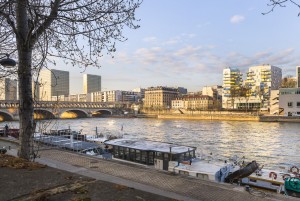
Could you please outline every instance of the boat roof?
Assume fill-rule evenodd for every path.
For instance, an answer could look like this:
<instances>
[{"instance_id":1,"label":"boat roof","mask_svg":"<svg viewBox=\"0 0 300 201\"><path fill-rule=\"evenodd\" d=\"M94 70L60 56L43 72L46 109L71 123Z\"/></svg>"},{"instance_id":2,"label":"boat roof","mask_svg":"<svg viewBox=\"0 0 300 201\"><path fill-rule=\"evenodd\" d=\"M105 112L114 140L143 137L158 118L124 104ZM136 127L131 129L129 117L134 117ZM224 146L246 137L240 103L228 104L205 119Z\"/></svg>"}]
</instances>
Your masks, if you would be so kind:
<instances>
[{"instance_id":1,"label":"boat roof","mask_svg":"<svg viewBox=\"0 0 300 201\"><path fill-rule=\"evenodd\" d=\"M167 153L177 154L186 153L190 151L196 150L196 147L178 145L170 143L160 142L155 141L141 140L125 139L121 138L123 139L117 139L111 140L104 142L105 144L110 145L124 147L138 150L151 151L166 153Z\"/></svg>"},{"instance_id":2,"label":"boat roof","mask_svg":"<svg viewBox=\"0 0 300 201\"><path fill-rule=\"evenodd\" d=\"M80 151L98 148L99 146L99 144L95 143L82 141L78 140L72 140L71 142L71 139L59 136L55 136L39 134L35 134L34 139L36 141L55 146L61 147L72 150Z\"/></svg>"}]
</instances>

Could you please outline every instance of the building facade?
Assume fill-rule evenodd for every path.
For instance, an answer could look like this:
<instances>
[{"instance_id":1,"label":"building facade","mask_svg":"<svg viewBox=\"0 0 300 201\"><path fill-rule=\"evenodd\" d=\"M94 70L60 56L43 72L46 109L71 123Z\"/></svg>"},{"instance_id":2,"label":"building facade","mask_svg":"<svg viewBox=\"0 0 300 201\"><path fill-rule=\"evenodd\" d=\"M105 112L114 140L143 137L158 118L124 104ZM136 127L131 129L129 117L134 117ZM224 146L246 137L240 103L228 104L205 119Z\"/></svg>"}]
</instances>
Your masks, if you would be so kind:
<instances>
[{"instance_id":1,"label":"building facade","mask_svg":"<svg viewBox=\"0 0 300 201\"><path fill-rule=\"evenodd\" d=\"M83 93L85 94L94 92L101 91L101 76L97 75L85 74L83 76Z\"/></svg>"},{"instance_id":2,"label":"building facade","mask_svg":"<svg viewBox=\"0 0 300 201\"><path fill-rule=\"evenodd\" d=\"M196 110L205 110L212 109L214 105L214 102L212 97L205 95L189 95L173 100L172 101L172 109L179 109Z\"/></svg>"},{"instance_id":3,"label":"building facade","mask_svg":"<svg viewBox=\"0 0 300 201\"><path fill-rule=\"evenodd\" d=\"M300 88L280 88L279 91L279 109L283 111L283 115L286 116L300 116Z\"/></svg>"},{"instance_id":4,"label":"building facade","mask_svg":"<svg viewBox=\"0 0 300 201\"><path fill-rule=\"evenodd\" d=\"M18 84L17 80L15 80L8 78L1 78L0 81L0 100L18 100L17 91L18 93Z\"/></svg>"},{"instance_id":5,"label":"building facade","mask_svg":"<svg viewBox=\"0 0 300 201\"><path fill-rule=\"evenodd\" d=\"M214 104L213 102L214 108L221 108L222 106L222 88L223 90L222 86L214 85L216 86L206 86L202 88L202 95L206 95L212 97L214 102Z\"/></svg>"},{"instance_id":6,"label":"building facade","mask_svg":"<svg viewBox=\"0 0 300 201\"><path fill-rule=\"evenodd\" d=\"M236 96L236 92L239 90L242 85L243 81L242 77L242 73L237 69L228 67L223 70L223 83L222 104L222 108L229 109L233 109L234 107L234 101Z\"/></svg>"},{"instance_id":7,"label":"building facade","mask_svg":"<svg viewBox=\"0 0 300 201\"><path fill-rule=\"evenodd\" d=\"M251 101L251 105L247 105L248 108L259 108L263 110L270 110L270 100L271 90L278 90L281 84L282 78L282 72L281 68L277 67L268 64L266 65L262 65L250 67L247 73L247 78L245 81L245 87L247 90L247 95ZM240 107L242 105L248 104L246 103L240 103Z\"/></svg>"},{"instance_id":8,"label":"building facade","mask_svg":"<svg viewBox=\"0 0 300 201\"><path fill-rule=\"evenodd\" d=\"M177 98L178 96L178 90L177 88L167 87L157 86L159 87L150 87L147 89L145 91L144 108L163 109L167 109L171 108L171 101Z\"/></svg>"},{"instance_id":9,"label":"building facade","mask_svg":"<svg viewBox=\"0 0 300 201\"><path fill-rule=\"evenodd\" d=\"M300 88L300 66L297 66L296 69L296 75L297 87Z\"/></svg>"},{"instance_id":10,"label":"building facade","mask_svg":"<svg viewBox=\"0 0 300 201\"><path fill-rule=\"evenodd\" d=\"M70 88L69 73L68 71L64 71L52 69L52 70L45 69L40 72L39 80L38 81L40 85L39 96L39 100L44 101L51 101L53 95L54 96L61 96L59 95L69 96Z\"/></svg>"}]
</instances>

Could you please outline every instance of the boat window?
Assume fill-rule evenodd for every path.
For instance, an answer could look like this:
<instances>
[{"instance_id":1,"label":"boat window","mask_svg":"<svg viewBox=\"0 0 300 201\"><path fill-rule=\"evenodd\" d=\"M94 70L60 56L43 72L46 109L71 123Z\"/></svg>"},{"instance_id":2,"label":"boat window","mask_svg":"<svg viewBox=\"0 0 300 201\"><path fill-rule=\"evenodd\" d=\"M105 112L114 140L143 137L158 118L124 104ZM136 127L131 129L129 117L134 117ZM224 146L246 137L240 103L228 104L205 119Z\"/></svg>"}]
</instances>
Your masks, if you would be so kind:
<instances>
[{"instance_id":1,"label":"boat window","mask_svg":"<svg viewBox=\"0 0 300 201\"><path fill-rule=\"evenodd\" d=\"M209 178L207 174L197 173L197 175L196 176L201 179L209 180Z\"/></svg>"},{"instance_id":2,"label":"boat window","mask_svg":"<svg viewBox=\"0 0 300 201\"><path fill-rule=\"evenodd\" d=\"M251 182L257 182L257 180L253 179L248 180Z\"/></svg>"},{"instance_id":3,"label":"boat window","mask_svg":"<svg viewBox=\"0 0 300 201\"><path fill-rule=\"evenodd\" d=\"M280 186L280 184L276 183L272 183L273 186Z\"/></svg>"},{"instance_id":4,"label":"boat window","mask_svg":"<svg viewBox=\"0 0 300 201\"><path fill-rule=\"evenodd\" d=\"M185 171L179 170L179 174L184 175L189 175L189 172Z\"/></svg>"}]
</instances>

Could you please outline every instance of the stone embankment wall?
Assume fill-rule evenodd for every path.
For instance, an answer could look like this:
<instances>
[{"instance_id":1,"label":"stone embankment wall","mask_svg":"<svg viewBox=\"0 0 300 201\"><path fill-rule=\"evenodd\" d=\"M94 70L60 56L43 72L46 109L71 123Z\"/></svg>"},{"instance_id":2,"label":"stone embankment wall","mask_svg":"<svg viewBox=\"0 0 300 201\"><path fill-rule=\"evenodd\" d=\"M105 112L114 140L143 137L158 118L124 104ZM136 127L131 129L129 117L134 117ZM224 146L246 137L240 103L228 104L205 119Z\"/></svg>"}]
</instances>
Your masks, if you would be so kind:
<instances>
[{"instance_id":1,"label":"stone embankment wall","mask_svg":"<svg viewBox=\"0 0 300 201\"><path fill-rule=\"evenodd\" d=\"M162 111L150 112L152 113L146 112L137 116L137 117L142 118L148 118L171 119L176 119L199 120L218 120L239 121L249 121L272 122L296 122L300 123L300 115L299 117L291 116L279 116L275 115L263 114L256 112L252 112L218 111L189 111L181 110L180 112L176 111Z\"/></svg>"},{"instance_id":2,"label":"stone embankment wall","mask_svg":"<svg viewBox=\"0 0 300 201\"><path fill-rule=\"evenodd\" d=\"M165 114L161 114L163 115L158 115L158 118L161 119L178 119L197 120L219 120L238 121L259 121L259 116L250 115L240 114L194 114L190 115L182 114L171 114L167 115Z\"/></svg>"},{"instance_id":3,"label":"stone embankment wall","mask_svg":"<svg viewBox=\"0 0 300 201\"><path fill-rule=\"evenodd\" d=\"M300 115L299 117L297 116L261 116L260 119L261 122L293 122L300 123Z\"/></svg>"}]
</instances>

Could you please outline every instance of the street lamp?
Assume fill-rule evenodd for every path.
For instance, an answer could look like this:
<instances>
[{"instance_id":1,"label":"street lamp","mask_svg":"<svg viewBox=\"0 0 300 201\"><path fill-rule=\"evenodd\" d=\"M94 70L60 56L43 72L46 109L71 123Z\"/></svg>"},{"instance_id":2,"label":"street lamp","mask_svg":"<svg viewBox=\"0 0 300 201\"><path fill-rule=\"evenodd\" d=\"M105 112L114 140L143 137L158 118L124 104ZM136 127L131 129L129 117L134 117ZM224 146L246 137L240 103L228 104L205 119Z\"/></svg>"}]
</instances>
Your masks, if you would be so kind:
<instances>
[{"instance_id":1,"label":"street lamp","mask_svg":"<svg viewBox=\"0 0 300 201\"><path fill-rule=\"evenodd\" d=\"M0 64L5 67L7 68L11 68L16 66L16 61L12 59L9 58L9 54L6 54L0 53L0 55L4 55L7 57L5 58L0 58Z\"/></svg>"}]
</instances>

